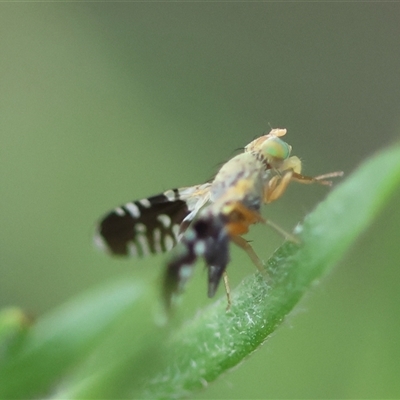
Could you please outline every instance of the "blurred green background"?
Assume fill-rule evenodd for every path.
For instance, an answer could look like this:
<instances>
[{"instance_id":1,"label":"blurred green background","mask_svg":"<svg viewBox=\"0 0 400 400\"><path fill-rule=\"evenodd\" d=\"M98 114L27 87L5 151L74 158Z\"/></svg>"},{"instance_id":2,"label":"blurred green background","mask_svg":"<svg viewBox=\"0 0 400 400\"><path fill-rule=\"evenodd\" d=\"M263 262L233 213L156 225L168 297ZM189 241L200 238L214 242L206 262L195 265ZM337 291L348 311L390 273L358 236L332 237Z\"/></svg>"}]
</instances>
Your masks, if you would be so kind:
<instances>
[{"instance_id":1,"label":"blurred green background","mask_svg":"<svg viewBox=\"0 0 400 400\"><path fill-rule=\"evenodd\" d=\"M157 284L164 257L128 261L114 260L96 252L91 243L96 219L119 203L155 194L168 188L202 183L213 175L219 164L233 155L233 151L274 127L288 128L287 140L304 162L304 173L313 175L342 169L348 175L364 158L399 138L400 84L400 4L346 3L146 3L7 3L0 4L0 306L18 305L37 317L90 286L128 274ZM316 288L268 343L237 369L225 375L197 396L203 398L334 398L392 398L400 396L400 341L399 302L400 298L399 193L329 278ZM289 230L326 195L328 188L293 185L279 202L265 208L264 215ZM184 295L181 313L190 315L207 303L204 276L200 268ZM249 235L259 255L265 260L282 241L272 230L256 226ZM229 267L233 286L254 269L242 252L232 248L233 260Z\"/></svg>"}]
</instances>

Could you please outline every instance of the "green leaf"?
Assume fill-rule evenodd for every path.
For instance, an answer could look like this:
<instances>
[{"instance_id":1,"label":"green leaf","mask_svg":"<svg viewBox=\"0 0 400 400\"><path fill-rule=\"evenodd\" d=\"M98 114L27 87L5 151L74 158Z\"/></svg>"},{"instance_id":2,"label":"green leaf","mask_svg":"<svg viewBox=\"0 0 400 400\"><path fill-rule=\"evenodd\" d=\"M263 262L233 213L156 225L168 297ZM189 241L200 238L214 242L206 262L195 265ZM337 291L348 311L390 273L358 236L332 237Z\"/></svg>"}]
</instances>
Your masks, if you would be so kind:
<instances>
[{"instance_id":1,"label":"green leaf","mask_svg":"<svg viewBox=\"0 0 400 400\"><path fill-rule=\"evenodd\" d=\"M89 292L73 300L41 319L27 331L22 339L8 351L7 356L0 359L0 398L21 398L36 397L50 392L54 387L71 368L86 359L92 351L110 335L114 326L118 326L135 307L141 308L148 299L147 293L152 291L142 284L122 281Z\"/></svg>"},{"instance_id":2,"label":"green leaf","mask_svg":"<svg viewBox=\"0 0 400 400\"><path fill-rule=\"evenodd\" d=\"M10 357L12 357L13 350L24 337L31 323L30 319L19 308L6 308L0 311L0 362L4 362Z\"/></svg>"},{"instance_id":3,"label":"green leaf","mask_svg":"<svg viewBox=\"0 0 400 400\"><path fill-rule=\"evenodd\" d=\"M181 327L175 319L161 327L154 323L154 288L141 284L135 284L129 280L105 287L79 298L40 320L0 363L0 398L36 397L46 395L57 398L178 398L187 397L242 361L262 344L281 323L314 282L326 274L377 215L400 181L400 147L396 146L380 153L368 160L352 175L336 187L322 203L295 230L302 244L285 243L272 256L267 265L268 276L266 280L257 273L245 279L233 293L233 302L230 312L225 311L226 299L220 299Z\"/></svg>"},{"instance_id":4,"label":"green leaf","mask_svg":"<svg viewBox=\"0 0 400 400\"><path fill-rule=\"evenodd\" d=\"M395 147L380 153L366 162L351 176L344 182L336 187L324 202L317 207L296 230L301 240L300 247L290 243L283 244L268 261L267 269L269 276L267 282L258 274L249 277L234 291L231 311L227 313L224 309L226 304L224 298L210 307L176 333L169 344L171 362L168 369L161 372L152 381L144 395L151 398L171 398L182 397L214 380L222 373L237 365L261 345L284 319L310 287L314 281L330 271L333 266L376 216L394 190L400 184L400 147Z\"/></svg>"}]
</instances>

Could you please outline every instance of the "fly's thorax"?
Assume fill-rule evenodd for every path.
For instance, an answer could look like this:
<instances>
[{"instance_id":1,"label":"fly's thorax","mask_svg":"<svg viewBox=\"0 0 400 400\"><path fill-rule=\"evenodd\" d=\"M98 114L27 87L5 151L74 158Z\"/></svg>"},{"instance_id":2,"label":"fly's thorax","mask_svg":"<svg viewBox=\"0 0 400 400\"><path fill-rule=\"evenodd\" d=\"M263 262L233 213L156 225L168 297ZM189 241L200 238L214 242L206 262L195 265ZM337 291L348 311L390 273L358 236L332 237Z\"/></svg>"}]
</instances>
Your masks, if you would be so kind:
<instances>
[{"instance_id":1,"label":"fly's thorax","mask_svg":"<svg viewBox=\"0 0 400 400\"><path fill-rule=\"evenodd\" d=\"M230 193L236 197L244 198L247 193L254 193L259 197L262 192L262 175L264 170L262 162L255 157L250 153L243 153L236 156L223 165L215 177L211 187L211 193L210 198L212 202L216 202L222 197L226 197Z\"/></svg>"},{"instance_id":2,"label":"fly's thorax","mask_svg":"<svg viewBox=\"0 0 400 400\"><path fill-rule=\"evenodd\" d=\"M230 188L213 203L211 204L210 208L215 215L220 214L221 210L225 210L231 205L240 203L245 207L254 211L259 211L261 207L263 195L262 186L260 185L254 185L254 183L247 180L241 179L235 185Z\"/></svg>"}]
</instances>

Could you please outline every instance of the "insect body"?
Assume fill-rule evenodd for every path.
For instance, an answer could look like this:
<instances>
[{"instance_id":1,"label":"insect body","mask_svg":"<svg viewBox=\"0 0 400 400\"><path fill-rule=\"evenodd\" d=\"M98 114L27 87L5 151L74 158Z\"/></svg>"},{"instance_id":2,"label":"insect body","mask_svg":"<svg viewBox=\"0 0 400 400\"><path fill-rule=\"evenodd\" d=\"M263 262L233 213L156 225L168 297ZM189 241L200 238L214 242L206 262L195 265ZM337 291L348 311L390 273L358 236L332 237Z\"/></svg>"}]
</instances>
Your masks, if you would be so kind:
<instances>
[{"instance_id":1,"label":"insect body","mask_svg":"<svg viewBox=\"0 0 400 400\"><path fill-rule=\"evenodd\" d=\"M250 225L260 222L267 223L292 240L297 240L270 222L264 220L260 214L261 205L278 199L292 180L307 183L331 184L326 178L339 176L343 173L337 172L315 177L301 176L301 162L296 156L290 156L291 147L279 138L287 133L285 129L273 129L270 133L251 142L245 147L244 152L234 157L222 166L212 182L185 188L169 190L159 195L145 199L128 203L115 209L103 218L98 227L96 237L97 244L113 254L122 255L144 256L150 253L159 253L169 251L179 242L178 248L168 261L163 284L163 296L166 305L169 309L173 295L181 291L191 272L198 257L203 257L208 271L208 296L213 297L223 276L228 298L228 308L230 303L229 287L225 270L229 260L229 245L231 241L245 250L259 270L263 272L263 264L250 245L241 235L247 233Z\"/></svg>"}]
</instances>

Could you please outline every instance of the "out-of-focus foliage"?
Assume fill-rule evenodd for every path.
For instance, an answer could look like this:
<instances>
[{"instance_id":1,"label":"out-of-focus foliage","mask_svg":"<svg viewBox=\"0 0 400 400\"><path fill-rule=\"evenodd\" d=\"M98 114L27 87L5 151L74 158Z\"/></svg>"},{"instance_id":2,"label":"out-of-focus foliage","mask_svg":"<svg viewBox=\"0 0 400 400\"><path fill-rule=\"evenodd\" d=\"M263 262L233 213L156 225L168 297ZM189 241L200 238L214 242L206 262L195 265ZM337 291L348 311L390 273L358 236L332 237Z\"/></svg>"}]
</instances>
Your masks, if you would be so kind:
<instances>
[{"instance_id":1,"label":"out-of-focus foliage","mask_svg":"<svg viewBox=\"0 0 400 400\"><path fill-rule=\"evenodd\" d=\"M150 195L171 187L199 183L208 179L235 148L243 146L271 126L288 128L287 140L303 162L307 175L342 169L348 175L362 159L398 137L400 98L398 4L232 3L26 3L1 5L0 10L0 144L0 249L0 306L20 306L34 318L94 284L127 273L152 288L149 304L155 304L162 257L125 263L98 255L90 244L95 220L108 209L125 201ZM307 312L291 320L294 330L284 326L272 341L235 371L221 379L201 395L205 398L316 397L399 397L398 360L400 355L398 311L400 282L398 235L400 220L397 197L359 242L331 277L306 301ZM322 199L326 188L292 186L283 199L265 209L265 215L288 230ZM206 304L204 276L199 272L187 289L180 312L182 320L193 315L198 306ZM249 236L260 256L266 260L281 241L270 231L256 227ZM233 285L251 272L246 256L235 250L229 269ZM148 326L132 317L139 333ZM375 175L371 174L371 191L376 187ZM15 326L17 336L25 333Z\"/></svg>"}]
</instances>

